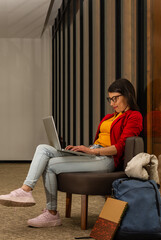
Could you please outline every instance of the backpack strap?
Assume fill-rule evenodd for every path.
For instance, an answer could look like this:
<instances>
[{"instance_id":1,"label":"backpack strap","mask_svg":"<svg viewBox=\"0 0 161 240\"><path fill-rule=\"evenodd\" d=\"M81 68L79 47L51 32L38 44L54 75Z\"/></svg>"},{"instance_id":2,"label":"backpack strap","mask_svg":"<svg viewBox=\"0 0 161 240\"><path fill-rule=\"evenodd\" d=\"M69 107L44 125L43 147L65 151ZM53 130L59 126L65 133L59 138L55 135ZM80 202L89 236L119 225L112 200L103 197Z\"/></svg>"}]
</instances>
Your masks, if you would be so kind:
<instances>
[{"instance_id":1,"label":"backpack strap","mask_svg":"<svg viewBox=\"0 0 161 240\"><path fill-rule=\"evenodd\" d=\"M156 198L158 213L159 217L161 217L160 207L161 205L161 199L160 194L158 188L156 184L153 180L149 180L149 182L153 187L156 193Z\"/></svg>"}]
</instances>

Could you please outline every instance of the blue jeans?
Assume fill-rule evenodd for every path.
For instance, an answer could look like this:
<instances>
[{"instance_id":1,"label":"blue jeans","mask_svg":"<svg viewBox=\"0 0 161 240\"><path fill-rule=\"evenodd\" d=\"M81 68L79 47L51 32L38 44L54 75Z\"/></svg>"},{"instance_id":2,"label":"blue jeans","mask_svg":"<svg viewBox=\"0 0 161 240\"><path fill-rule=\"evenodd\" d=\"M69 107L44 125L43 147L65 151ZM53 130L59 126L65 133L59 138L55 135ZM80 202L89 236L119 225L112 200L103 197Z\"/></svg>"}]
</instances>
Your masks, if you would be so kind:
<instances>
[{"instance_id":1,"label":"blue jeans","mask_svg":"<svg viewBox=\"0 0 161 240\"><path fill-rule=\"evenodd\" d=\"M49 210L57 210L57 179L56 175L60 173L71 172L84 172L105 171L110 172L114 171L114 161L112 156L96 156L92 157L84 156L80 156L74 155L70 153L66 153L58 151L54 148L48 145L39 145L37 148L32 161L30 167L26 180L25 179L24 184L34 189L35 185L40 177L43 176L43 181L45 189L46 197L47 201L46 208ZM97 148L94 145L92 148Z\"/></svg>"}]
</instances>

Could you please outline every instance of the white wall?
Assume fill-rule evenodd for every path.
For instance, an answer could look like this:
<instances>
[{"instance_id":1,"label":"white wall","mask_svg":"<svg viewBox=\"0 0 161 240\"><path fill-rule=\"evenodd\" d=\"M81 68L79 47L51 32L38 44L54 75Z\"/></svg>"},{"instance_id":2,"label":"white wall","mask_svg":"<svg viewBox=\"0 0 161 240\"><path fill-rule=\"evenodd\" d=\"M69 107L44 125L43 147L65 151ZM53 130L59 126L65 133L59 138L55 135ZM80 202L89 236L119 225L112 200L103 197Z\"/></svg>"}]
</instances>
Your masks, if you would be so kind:
<instances>
[{"instance_id":1,"label":"white wall","mask_svg":"<svg viewBox=\"0 0 161 240\"><path fill-rule=\"evenodd\" d=\"M0 160L28 160L32 159L36 146L41 143L47 142L46 135L42 121L42 117L46 116L51 114L52 110L51 102L52 98L51 86L52 82L52 47L51 42L52 42L50 29L47 29L42 38L43 39L0 39Z\"/></svg>"}]
</instances>

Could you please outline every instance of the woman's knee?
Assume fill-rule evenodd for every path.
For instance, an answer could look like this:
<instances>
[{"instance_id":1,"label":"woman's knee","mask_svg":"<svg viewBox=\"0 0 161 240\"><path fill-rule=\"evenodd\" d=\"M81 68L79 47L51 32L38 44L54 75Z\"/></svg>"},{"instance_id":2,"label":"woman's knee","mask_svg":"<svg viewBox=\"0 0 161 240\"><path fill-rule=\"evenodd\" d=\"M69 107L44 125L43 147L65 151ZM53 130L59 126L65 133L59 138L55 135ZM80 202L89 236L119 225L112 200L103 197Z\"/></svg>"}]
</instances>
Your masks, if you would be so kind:
<instances>
[{"instance_id":1,"label":"woman's knee","mask_svg":"<svg viewBox=\"0 0 161 240\"><path fill-rule=\"evenodd\" d=\"M56 151L56 149L46 144L41 144L37 146L36 151L36 152L47 155L47 156L52 157L53 157L53 156Z\"/></svg>"},{"instance_id":2,"label":"woman's knee","mask_svg":"<svg viewBox=\"0 0 161 240\"><path fill-rule=\"evenodd\" d=\"M48 150L48 145L46 144L41 144L37 146L36 151L46 151L47 148Z\"/></svg>"}]
</instances>

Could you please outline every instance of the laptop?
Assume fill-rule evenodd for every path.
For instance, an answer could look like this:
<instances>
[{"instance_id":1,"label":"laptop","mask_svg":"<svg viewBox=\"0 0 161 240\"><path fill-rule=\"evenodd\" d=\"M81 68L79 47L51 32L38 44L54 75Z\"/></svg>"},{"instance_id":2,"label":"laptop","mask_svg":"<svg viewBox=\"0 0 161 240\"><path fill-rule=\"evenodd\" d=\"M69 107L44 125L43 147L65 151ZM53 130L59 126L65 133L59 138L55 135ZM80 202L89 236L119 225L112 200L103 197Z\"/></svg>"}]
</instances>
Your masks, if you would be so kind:
<instances>
[{"instance_id":1,"label":"laptop","mask_svg":"<svg viewBox=\"0 0 161 240\"><path fill-rule=\"evenodd\" d=\"M50 145L54 147L57 151L60 151L70 153L76 155L83 156L87 156L94 157L95 155L85 153L81 152L77 152L70 150L62 149L61 146L58 135L55 124L54 120L52 116L48 116L48 117L43 118L43 121L46 132L48 139Z\"/></svg>"}]
</instances>

